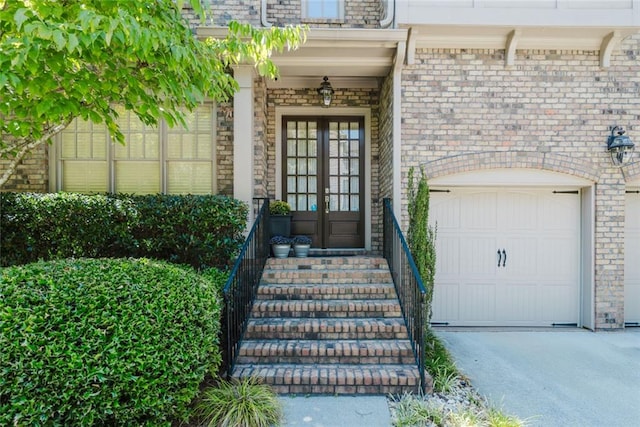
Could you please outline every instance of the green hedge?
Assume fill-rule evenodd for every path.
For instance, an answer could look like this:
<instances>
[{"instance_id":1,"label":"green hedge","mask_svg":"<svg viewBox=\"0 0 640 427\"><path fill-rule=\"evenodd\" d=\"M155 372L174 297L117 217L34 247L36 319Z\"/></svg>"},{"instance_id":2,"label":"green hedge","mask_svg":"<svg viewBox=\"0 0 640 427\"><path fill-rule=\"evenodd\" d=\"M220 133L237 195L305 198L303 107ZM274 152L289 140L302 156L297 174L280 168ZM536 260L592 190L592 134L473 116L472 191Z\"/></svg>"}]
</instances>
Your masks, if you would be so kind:
<instances>
[{"instance_id":1,"label":"green hedge","mask_svg":"<svg viewBox=\"0 0 640 427\"><path fill-rule=\"evenodd\" d=\"M122 200L134 202L138 212L138 220L132 230L137 246L134 252L135 257L149 257L187 264L197 268L203 268L209 266L222 266L228 263L237 253L244 239L243 232L246 226L247 208L241 201L224 196L179 196L161 195L139 196L116 196Z\"/></svg>"},{"instance_id":2,"label":"green hedge","mask_svg":"<svg viewBox=\"0 0 640 427\"><path fill-rule=\"evenodd\" d=\"M76 257L148 257L186 264L199 268L211 266L224 266L233 258L242 243L247 214L247 206L240 201L223 196L182 196L160 195L139 196L125 195L86 195L67 193L43 194L17 193L0 193L0 265L7 266L43 260Z\"/></svg>"},{"instance_id":3,"label":"green hedge","mask_svg":"<svg viewBox=\"0 0 640 427\"><path fill-rule=\"evenodd\" d=\"M0 193L0 263L5 266L32 262L42 259L51 259L71 257L110 257L125 254L134 244L133 238L128 228L137 223L138 215L135 206L125 199L117 200L104 195L95 195L91 196L68 193L44 194L16 193Z\"/></svg>"},{"instance_id":4,"label":"green hedge","mask_svg":"<svg viewBox=\"0 0 640 427\"><path fill-rule=\"evenodd\" d=\"M188 408L207 372L216 372L221 356L218 348L219 318L219 295L211 281L191 269L159 261L115 259L83 259L50 261L2 269L0 275L0 425L169 425L172 420L186 418Z\"/></svg>"}]
</instances>

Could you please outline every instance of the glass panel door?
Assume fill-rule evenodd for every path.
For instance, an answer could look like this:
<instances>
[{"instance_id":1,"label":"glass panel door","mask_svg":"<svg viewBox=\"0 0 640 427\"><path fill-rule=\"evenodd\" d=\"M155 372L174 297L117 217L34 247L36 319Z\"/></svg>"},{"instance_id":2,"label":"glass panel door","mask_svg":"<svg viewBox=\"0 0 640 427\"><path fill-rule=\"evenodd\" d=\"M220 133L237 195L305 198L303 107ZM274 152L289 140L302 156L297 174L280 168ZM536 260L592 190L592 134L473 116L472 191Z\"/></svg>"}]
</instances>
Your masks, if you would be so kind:
<instances>
[{"instance_id":1,"label":"glass panel door","mask_svg":"<svg viewBox=\"0 0 640 427\"><path fill-rule=\"evenodd\" d=\"M284 199L291 205L293 213L292 224L292 235L307 235L312 238L314 247L364 247L363 227L363 196L364 183L361 175L364 162L364 132L362 119L350 117L339 118L295 117L284 117L283 122L283 185Z\"/></svg>"}]
</instances>

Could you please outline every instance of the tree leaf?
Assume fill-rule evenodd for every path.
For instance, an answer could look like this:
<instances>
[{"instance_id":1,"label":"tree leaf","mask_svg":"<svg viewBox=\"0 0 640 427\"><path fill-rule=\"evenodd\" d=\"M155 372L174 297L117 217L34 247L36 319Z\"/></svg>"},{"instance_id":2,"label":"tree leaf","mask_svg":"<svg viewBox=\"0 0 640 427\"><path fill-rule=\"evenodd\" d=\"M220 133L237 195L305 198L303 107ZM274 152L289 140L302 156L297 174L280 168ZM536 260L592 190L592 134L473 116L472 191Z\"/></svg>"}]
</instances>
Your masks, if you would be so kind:
<instances>
[{"instance_id":1,"label":"tree leaf","mask_svg":"<svg viewBox=\"0 0 640 427\"><path fill-rule=\"evenodd\" d=\"M74 50L78 47L79 43L79 41L76 35L72 33L70 33L68 37L67 45L66 45L68 53L73 53Z\"/></svg>"},{"instance_id":2,"label":"tree leaf","mask_svg":"<svg viewBox=\"0 0 640 427\"><path fill-rule=\"evenodd\" d=\"M28 9L24 8L20 8L22 9L18 9L14 15L14 20L16 24L17 27L17 31L21 29L24 22L28 19L27 15Z\"/></svg>"},{"instance_id":3,"label":"tree leaf","mask_svg":"<svg viewBox=\"0 0 640 427\"><path fill-rule=\"evenodd\" d=\"M65 47L67 43L63 34L62 31L58 30L54 30L53 33L53 40L56 45L56 47L58 51L62 51Z\"/></svg>"}]
</instances>

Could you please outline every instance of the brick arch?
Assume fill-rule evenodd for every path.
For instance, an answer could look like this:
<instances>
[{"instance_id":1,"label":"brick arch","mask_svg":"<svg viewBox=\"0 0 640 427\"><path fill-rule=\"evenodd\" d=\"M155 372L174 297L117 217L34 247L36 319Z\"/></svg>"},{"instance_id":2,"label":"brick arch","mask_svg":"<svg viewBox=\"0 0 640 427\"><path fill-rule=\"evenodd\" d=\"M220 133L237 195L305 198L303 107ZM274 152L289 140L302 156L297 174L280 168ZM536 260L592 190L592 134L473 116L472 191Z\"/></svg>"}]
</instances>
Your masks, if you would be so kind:
<instances>
[{"instance_id":1,"label":"brick arch","mask_svg":"<svg viewBox=\"0 0 640 427\"><path fill-rule=\"evenodd\" d=\"M467 153L446 157L422 164L426 178L429 179L466 172L481 170L511 168L537 169L568 174L594 182L598 181L599 171L597 167L583 156L573 157L561 154L524 151L493 151L490 152Z\"/></svg>"}]
</instances>

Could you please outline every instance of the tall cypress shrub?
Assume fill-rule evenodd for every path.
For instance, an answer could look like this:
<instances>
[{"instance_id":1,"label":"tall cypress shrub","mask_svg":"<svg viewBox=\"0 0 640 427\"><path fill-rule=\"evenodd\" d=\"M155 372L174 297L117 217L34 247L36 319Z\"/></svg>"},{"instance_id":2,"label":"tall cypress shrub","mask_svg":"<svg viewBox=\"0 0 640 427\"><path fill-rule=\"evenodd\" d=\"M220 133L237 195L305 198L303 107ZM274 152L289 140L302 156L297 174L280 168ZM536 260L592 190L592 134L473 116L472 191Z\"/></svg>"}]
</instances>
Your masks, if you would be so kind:
<instances>
[{"instance_id":1,"label":"tall cypress shrub","mask_svg":"<svg viewBox=\"0 0 640 427\"><path fill-rule=\"evenodd\" d=\"M420 170L420 176L416 182L415 171L413 167L409 170L408 181L408 203L409 223L407 235L408 243L427 293L426 298L426 317L427 325L429 324L432 316L432 307L436 257L435 246L436 230L428 225L429 214L429 189L422 167Z\"/></svg>"}]
</instances>

